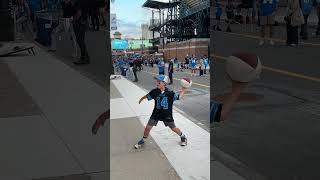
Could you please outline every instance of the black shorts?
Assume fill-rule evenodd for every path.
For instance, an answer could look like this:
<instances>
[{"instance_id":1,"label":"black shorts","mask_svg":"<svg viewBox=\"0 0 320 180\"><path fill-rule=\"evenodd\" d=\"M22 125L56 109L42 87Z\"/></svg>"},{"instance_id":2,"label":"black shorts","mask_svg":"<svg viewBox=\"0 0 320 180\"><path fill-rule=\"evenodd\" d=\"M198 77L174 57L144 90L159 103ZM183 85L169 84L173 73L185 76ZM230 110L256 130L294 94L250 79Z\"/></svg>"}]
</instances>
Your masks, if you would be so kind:
<instances>
[{"instance_id":1,"label":"black shorts","mask_svg":"<svg viewBox=\"0 0 320 180\"><path fill-rule=\"evenodd\" d=\"M169 121L171 122L165 121L163 121L164 125L167 126L172 129L172 128L176 128L174 121ZM147 125L152 126L156 126L159 120L152 119L150 118L147 124Z\"/></svg>"},{"instance_id":2,"label":"black shorts","mask_svg":"<svg viewBox=\"0 0 320 180\"><path fill-rule=\"evenodd\" d=\"M221 18L221 16L216 15L216 20L220 20Z\"/></svg>"}]
</instances>

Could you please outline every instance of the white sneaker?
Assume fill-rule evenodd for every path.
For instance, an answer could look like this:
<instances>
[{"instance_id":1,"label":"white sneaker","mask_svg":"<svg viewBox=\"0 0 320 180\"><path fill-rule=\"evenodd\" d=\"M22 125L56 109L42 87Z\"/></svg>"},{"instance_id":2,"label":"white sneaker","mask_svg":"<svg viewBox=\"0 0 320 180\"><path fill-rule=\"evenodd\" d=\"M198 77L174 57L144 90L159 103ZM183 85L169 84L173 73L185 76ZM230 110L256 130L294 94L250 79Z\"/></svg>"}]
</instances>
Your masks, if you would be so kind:
<instances>
[{"instance_id":1,"label":"white sneaker","mask_svg":"<svg viewBox=\"0 0 320 180\"><path fill-rule=\"evenodd\" d=\"M265 41L264 43L264 40L260 40L259 45L260 46L264 45Z\"/></svg>"},{"instance_id":2,"label":"white sneaker","mask_svg":"<svg viewBox=\"0 0 320 180\"><path fill-rule=\"evenodd\" d=\"M181 146L186 146L187 144L187 139L184 134L182 137L181 135Z\"/></svg>"},{"instance_id":3,"label":"white sneaker","mask_svg":"<svg viewBox=\"0 0 320 180\"><path fill-rule=\"evenodd\" d=\"M273 45L275 44L273 40L270 40L270 45L274 46Z\"/></svg>"},{"instance_id":4,"label":"white sneaker","mask_svg":"<svg viewBox=\"0 0 320 180\"><path fill-rule=\"evenodd\" d=\"M136 149L138 149L142 148L145 143L144 139L141 139L138 143L134 145L135 150Z\"/></svg>"}]
</instances>

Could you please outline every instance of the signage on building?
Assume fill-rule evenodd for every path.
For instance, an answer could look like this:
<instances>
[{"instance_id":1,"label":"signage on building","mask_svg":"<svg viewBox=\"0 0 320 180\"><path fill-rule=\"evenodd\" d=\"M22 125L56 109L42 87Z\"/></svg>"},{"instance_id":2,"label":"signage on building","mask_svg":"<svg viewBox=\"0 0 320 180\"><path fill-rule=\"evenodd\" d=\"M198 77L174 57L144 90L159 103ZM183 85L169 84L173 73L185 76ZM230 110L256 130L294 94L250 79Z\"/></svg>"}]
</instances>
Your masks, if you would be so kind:
<instances>
[{"instance_id":1,"label":"signage on building","mask_svg":"<svg viewBox=\"0 0 320 180\"><path fill-rule=\"evenodd\" d=\"M111 30L117 30L117 23L116 14L110 14L110 26Z\"/></svg>"}]
</instances>

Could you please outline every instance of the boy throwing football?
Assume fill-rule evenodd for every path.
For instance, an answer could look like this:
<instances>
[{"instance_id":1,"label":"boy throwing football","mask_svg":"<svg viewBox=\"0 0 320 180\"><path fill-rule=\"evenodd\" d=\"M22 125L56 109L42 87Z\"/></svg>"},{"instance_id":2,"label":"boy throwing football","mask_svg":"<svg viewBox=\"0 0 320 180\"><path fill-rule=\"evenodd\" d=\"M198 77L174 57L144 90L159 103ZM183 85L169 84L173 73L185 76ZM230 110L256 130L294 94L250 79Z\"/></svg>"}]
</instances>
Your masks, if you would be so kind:
<instances>
[{"instance_id":1,"label":"boy throwing football","mask_svg":"<svg viewBox=\"0 0 320 180\"><path fill-rule=\"evenodd\" d=\"M139 100L139 104L145 99L151 100L155 100L155 104L152 115L151 116L144 131L144 133L143 137L135 146L136 150L142 147L145 143L147 139L152 128L157 125L158 121L163 121L164 125L167 126L173 131L180 136L181 140L181 146L186 146L187 144L187 140L186 136L182 133L180 129L176 127L172 114L173 103L175 100L179 100L183 95L185 92L186 88L182 86L182 90L179 94L169 90L166 86L168 81L168 77L164 75L158 75L156 78L156 84L157 88L154 89L144 96Z\"/></svg>"}]
</instances>

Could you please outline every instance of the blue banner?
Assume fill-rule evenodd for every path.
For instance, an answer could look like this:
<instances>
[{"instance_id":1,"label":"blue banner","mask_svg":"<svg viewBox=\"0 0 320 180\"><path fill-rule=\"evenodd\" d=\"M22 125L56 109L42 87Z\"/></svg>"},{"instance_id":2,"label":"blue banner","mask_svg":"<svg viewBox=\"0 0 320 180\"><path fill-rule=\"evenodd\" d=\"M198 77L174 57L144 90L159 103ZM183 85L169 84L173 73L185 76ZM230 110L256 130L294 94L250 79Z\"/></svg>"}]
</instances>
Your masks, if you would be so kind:
<instances>
[{"instance_id":1,"label":"blue banner","mask_svg":"<svg viewBox=\"0 0 320 180\"><path fill-rule=\"evenodd\" d=\"M112 40L112 49L128 49L128 41L126 40Z\"/></svg>"}]
</instances>

